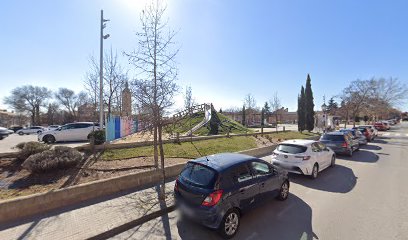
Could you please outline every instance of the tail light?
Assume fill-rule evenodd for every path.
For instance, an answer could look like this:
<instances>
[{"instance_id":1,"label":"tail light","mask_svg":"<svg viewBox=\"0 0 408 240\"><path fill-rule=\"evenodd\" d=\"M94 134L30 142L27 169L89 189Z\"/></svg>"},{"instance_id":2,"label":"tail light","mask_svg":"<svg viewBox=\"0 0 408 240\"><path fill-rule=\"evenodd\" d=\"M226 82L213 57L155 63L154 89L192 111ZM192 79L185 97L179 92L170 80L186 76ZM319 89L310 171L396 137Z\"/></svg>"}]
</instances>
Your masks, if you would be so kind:
<instances>
[{"instance_id":1,"label":"tail light","mask_svg":"<svg viewBox=\"0 0 408 240\"><path fill-rule=\"evenodd\" d=\"M310 156L295 156L295 158L301 158L303 160L308 160L312 157Z\"/></svg>"},{"instance_id":2,"label":"tail light","mask_svg":"<svg viewBox=\"0 0 408 240\"><path fill-rule=\"evenodd\" d=\"M178 179L176 179L174 189L175 192L178 192L179 188L178 190Z\"/></svg>"},{"instance_id":3,"label":"tail light","mask_svg":"<svg viewBox=\"0 0 408 240\"><path fill-rule=\"evenodd\" d=\"M211 193L206 197L202 203L202 206L213 206L217 204L220 200L222 196L223 192L223 190L218 190Z\"/></svg>"},{"instance_id":4,"label":"tail light","mask_svg":"<svg viewBox=\"0 0 408 240\"><path fill-rule=\"evenodd\" d=\"M342 145L343 148L347 148L348 146L347 142L344 142Z\"/></svg>"}]
</instances>

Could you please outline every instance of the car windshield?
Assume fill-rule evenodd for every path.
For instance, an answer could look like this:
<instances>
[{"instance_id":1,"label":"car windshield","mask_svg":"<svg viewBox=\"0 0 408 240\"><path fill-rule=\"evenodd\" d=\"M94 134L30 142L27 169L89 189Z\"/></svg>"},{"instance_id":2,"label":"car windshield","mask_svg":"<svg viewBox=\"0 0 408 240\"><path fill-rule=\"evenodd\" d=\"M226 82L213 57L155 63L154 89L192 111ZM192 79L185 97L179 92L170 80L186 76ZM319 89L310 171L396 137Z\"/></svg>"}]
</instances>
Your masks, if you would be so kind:
<instances>
[{"instance_id":1,"label":"car windshield","mask_svg":"<svg viewBox=\"0 0 408 240\"><path fill-rule=\"evenodd\" d=\"M192 163L187 163L186 167L183 170L180 175L183 179L184 180L196 186L205 188L209 189L213 188L215 180L216 174L216 172L208 167L204 166L200 164Z\"/></svg>"},{"instance_id":2,"label":"car windshield","mask_svg":"<svg viewBox=\"0 0 408 240\"><path fill-rule=\"evenodd\" d=\"M326 134L322 136L322 140L335 141L343 141L345 140L343 135L334 135Z\"/></svg>"},{"instance_id":3,"label":"car windshield","mask_svg":"<svg viewBox=\"0 0 408 240\"><path fill-rule=\"evenodd\" d=\"M280 144L277 148L278 151L286 153L295 154L302 153L306 152L307 148L306 146L297 145L291 144Z\"/></svg>"}]
</instances>

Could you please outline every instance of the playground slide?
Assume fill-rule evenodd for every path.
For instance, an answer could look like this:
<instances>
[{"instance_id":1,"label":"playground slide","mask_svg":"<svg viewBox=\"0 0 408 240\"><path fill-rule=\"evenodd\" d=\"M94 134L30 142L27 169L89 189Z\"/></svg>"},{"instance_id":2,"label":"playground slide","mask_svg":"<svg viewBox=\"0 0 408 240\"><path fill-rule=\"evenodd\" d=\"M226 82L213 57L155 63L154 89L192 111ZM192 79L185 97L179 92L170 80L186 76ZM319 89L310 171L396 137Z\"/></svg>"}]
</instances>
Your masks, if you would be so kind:
<instances>
[{"instance_id":1,"label":"playground slide","mask_svg":"<svg viewBox=\"0 0 408 240\"><path fill-rule=\"evenodd\" d=\"M190 136L196 131L200 128L204 126L206 124L211 120L211 107L206 107L205 112L205 116L203 120L198 124L188 131L185 135L186 136Z\"/></svg>"}]
</instances>

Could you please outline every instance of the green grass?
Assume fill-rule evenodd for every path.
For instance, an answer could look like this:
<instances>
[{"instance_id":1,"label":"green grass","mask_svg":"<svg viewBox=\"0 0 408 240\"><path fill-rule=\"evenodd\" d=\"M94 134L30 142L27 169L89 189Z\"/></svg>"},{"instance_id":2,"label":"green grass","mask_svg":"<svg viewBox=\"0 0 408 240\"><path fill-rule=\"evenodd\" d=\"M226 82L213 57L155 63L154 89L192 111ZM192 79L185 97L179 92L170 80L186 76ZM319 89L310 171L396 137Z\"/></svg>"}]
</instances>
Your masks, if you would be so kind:
<instances>
[{"instance_id":1,"label":"green grass","mask_svg":"<svg viewBox=\"0 0 408 240\"><path fill-rule=\"evenodd\" d=\"M165 130L169 133L171 132L183 134L189 131L193 127L200 123L204 117L204 112L194 113L191 117L189 116L183 118L173 125L169 125ZM250 133L254 131L245 127L239 123L225 116L220 113L216 113L221 122L219 129L219 134L227 134L228 128L231 129L230 133L240 134L238 133ZM194 132L194 135L203 136L209 135L210 129L208 124L200 128Z\"/></svg>"},{"instance_id":2,"label":"green grass","mask_svg":"<svg viewBox=\"0 0 408 240\"><path fill-rule=\"evenodd\" d=\"M164 144L164 149L165 157L195 158L202 156L209 155L217 153L226 152L235 152L249 149L257 147L256 143L254 138L249 136L240 136L238 137L224 138L205 140L192 142L185 142L178 144L172 143ZM113 160L124 159L143 156L153 156L153 146L147 146L145 147L141 147L126 149L115 149L107 150L102 154L101 159L104 160Z\"/></svg>"},{"instance_id":3,"label":"green grass","mask_svg":"<svg viewBox=\"0 0 408 240\"><path fill-rule=\"evenodd\" d=\"M264 136L268 138L281 139L302 139L315 136L318 136L318 134L314 133L305 132L301 133L296 131L287 131L283 132L273 133L264 134Z\"/></svg>"}]
</instances>

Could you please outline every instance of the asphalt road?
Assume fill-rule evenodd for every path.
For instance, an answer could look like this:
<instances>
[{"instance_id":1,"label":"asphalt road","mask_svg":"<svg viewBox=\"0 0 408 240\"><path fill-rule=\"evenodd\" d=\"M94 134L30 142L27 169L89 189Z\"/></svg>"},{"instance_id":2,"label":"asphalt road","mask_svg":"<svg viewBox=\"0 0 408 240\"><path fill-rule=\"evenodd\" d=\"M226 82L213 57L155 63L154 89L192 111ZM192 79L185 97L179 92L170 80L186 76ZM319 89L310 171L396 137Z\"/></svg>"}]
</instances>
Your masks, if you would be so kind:
<instances>
[{"instance_id":1,"label":"asphalt road","mask_svg":"<svg viewBox=\"0 0 408 240\"><path fill-rule=\"evenodd\" d=\"M10 152L14 152L18 150L14 148L17 144L22 142L37 141L37 136L36 134L24 135L12 134L7 137L1 140L0 141L0 153ZM86 142L68 142L64 143L58 143L53 145L61 145L70 147L74 147L82 145L88 143Z\"/></svg>"},{"instance_id":2,"label":"asphalt road","mask_svg":"<svg viewBox=\"0 0 408 240\"><path fill-rule=\"evenodd\" d=\"M318 179L312 180L306 177L297 175L291 175L291 193L288 200L284 202L270 200L260 205L255 209L243 216L240 229L235 239L330 239L359 239L388 239L408 239L408 123L404 123L387 132L373 142L364 147L351 158L342 156L338 157L336 166L321 172ZM114 239L219 239L218 235L214 232L196 224L179 219L178 211L169 214L117 235Z\"/></svg>"}]
</instances>

